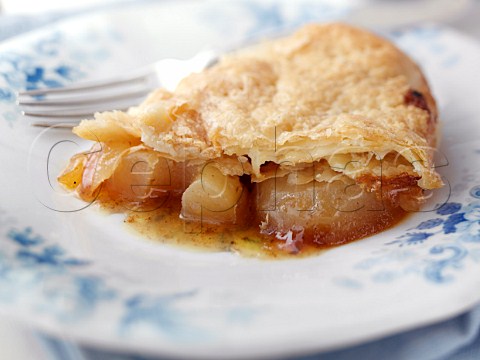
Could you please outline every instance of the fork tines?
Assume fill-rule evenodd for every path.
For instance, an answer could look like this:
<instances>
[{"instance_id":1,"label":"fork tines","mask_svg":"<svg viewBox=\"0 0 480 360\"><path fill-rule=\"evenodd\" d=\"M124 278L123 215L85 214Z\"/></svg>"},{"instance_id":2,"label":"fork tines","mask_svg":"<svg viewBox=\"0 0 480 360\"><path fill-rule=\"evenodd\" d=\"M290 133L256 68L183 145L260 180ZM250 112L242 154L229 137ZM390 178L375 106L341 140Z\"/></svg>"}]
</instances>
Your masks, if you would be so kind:
<instances>
[{"instance_id":1,"label":"fork tines","mask_svg":"<svg viewBox=\"0 0 480 360\"><path fill-rule=\"evenodd\" d=\"M199 71L215 63L218 58L218 52L211 50L205 50L188 59L183 60L168 58L159 61L133 73L101 81L92 81L70 85L64 88L44 89L37 89L18 92L17 97L17 103L24 116L33 120L32 125L41 126L47 126L64 123L75 125L81 118L90 118L96 111L115 110L124 110L129 107L138 104L145 95L160 84L168 90L172 90L183 77L193 72Z\"/></svg>"},{"instance_id":2,"label":"fork tines","mask_svg":"<svg viewBox=\"0 0 480 360\"><path fill-rule=\"evenodd\" d=\"M150 73L144 72L138 74L100 81L92 81L74 84L64 88L50 88L21 91L17 93L17 103L23 115L33 120L32 125L39 126L48 126L67 121L74 126L80 119L92 117L95 112L117 109L124 110L138 103L154 87L152 81Z\"/></svg>"}]
</instances>

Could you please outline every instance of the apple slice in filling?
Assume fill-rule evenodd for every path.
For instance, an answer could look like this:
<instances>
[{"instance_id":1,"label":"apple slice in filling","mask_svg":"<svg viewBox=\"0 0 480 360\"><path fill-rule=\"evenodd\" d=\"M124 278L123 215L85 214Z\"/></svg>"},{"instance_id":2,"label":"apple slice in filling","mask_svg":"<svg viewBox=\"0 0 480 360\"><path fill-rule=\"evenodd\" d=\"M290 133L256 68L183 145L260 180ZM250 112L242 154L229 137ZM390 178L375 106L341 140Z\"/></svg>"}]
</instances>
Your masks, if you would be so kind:
<instances>
[{"instance_id":1,"label":"apple slice in filling","mask_svg":"<svg viewBox=\"0 0 480 360\"><path fill-rule=\"evenodd\" d=\"M224 224L241 225L245 223L249 214L249 195L247 190L240 180L238 176L225 175L213 164L208 164L203 167L200 175L190 185L183 194L182 199L182 208L181 217L187 220L217 224Z\"/></svg>"},{"instance_id":2,"label":"apple slice in filling","mask_svg":"<svg viewBox=\"0 0 480 360\"><path fill-rule=\"evenodd\" d=\"M333 245L345 243L354 240L379 232L391 226L401 219L407 213L402 207L402 203L408 203L410 207L412 201L418 204L418 188L414 187L410 189L404 188L402 197L395 196L395 191L399 191L398 187L388 186L375 190L368 190L362 185L343 175L340 175L330 181L312 181L305 184L296 184L291 181L292 176L286 176L279 178L271 178L256 185L255 205L257 219L261 225L261 233L274 236L279 240L283 240L288 250L295 252L299 250L304 242L321 245Z\"/></svg>"}]
</instances>

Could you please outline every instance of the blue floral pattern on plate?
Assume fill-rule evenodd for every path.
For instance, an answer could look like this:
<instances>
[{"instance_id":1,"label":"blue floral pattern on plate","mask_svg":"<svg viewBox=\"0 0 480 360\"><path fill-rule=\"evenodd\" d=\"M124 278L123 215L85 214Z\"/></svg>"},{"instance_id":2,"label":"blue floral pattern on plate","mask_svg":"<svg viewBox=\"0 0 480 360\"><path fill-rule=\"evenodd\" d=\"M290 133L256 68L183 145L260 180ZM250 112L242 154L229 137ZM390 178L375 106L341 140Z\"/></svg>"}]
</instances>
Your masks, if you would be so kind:
<instances>
[{"instance_id":1,"label":"blue floral pattern on plate","mask_svg":"<svg viewBox=\"0 0 480 360\"><path fill-rule=\"evenodd\" d=\"M54 31L33 41L27 46L6 51L0 53L0 104L4 104L1 114L13 127L13 123L21 117L19 111L15 104L17 91L24 90L30 90L45 87L55 88L63 86L71 82L82 80L98 61L102 61L108 58L110 49L106 47L99 48L95 47L83 48L76 48L71 42L72 40L59 31ZM107 33L107 37L113 42L119 40L116 33ZM87 33L85 37L95 40L95 33ZM65 49L69 49L69 53L65 55Z\"/></svg>"},{"instance_id":2,"label":"blue floral pattern on plate","mask_svg":"<svg viewBox=\"0 0 480 360\"><path fill-rule=\"evenodd\" d=\"M195 297L197 293L195 290L159 296L154 296L141 293L133 293L112 287L100 276L85 274L91 265L89 261L69 256L61 246L48 241L34 232L31 227L21 229L11 228L4 238L11 243L7 247L4 242L0 254L0 303L13 303L28 295L36 299L43 299L40 303L35 302L35 310L49 314L59 321L68 323L77 322L94 315L96 310L105 303L117 303L123 310L118 326L118 335L122 337L127 335L140 324L147 324L175 339L191 338L197 340L209 336L207 330L193 328L187 314L176 308L176 303L185 298ZM228 310L225 314L225 321L229 321L232 313ZM6 220L0 215L0 224Z\"/></svg>"}]
</instances>

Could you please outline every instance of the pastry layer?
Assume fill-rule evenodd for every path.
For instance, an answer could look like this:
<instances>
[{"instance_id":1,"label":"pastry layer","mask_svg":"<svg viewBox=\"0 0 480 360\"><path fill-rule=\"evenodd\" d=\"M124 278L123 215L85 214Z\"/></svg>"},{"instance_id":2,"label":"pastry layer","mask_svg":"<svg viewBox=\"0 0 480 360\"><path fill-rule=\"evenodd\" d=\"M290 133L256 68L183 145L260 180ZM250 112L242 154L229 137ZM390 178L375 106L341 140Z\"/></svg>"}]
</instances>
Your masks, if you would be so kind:
<instances>
[{"instance_id":1,"label":"pastry layer","mask_svg":"<svg viewBox=\"0 0 480 360\"><path fill-rule=\"evenodd\" d=\"M94 120L83 121L74 131L80 136L94 141L140 143L152 148L163 156L177 161L218 159L219 164L226 160L224 171L231 167L232 157L240 162L237 172L250 173L254 182L264 179L261 166L268 162L297 165L341 155L373 154L379 160L389 153L397 155L410 164L411 172L419 177L418 185L425 189L439 188L443 183L435 171L432 159L436 142L437 109L425 79L415 63L388 41L370 33L347 25L334 23L322 25L307 25L291 36L267 42L224 56L216 65L200 73L191 75L184 79L173 93L160 89L152 93L140 106L132 108L126 113L116 111L97 114Z\"/></svg>"},{"instance_id":2,"label":"pastry layer","mask_svg":"<svg viewBox=\"0 0 480 360\"><path fill-rule=\"evenodd\" d=\"M423 191L442 187L442 180L435 170L433 159L436 143L437 109L425 79L415 63L388 41L370 33L342 24L307 25L291 36L266 42L225 56L213 67L185 78L172 93L161 88L151 93L143 103L124 112L116 111L97 113L94 120L84 120L73 130L77 135L96 142L91 151L73 157L58 181L88 202L97 198L112 201L130 209L145 211L171 205L180 211L174 215L186 221L232 227L252 226L263 236L278 242L290 252L300 251L302 244L309 243L321 246L344 243L384 230L399 221L406 213L418 210L424 200Z\"/></svg>"}]
</instances>

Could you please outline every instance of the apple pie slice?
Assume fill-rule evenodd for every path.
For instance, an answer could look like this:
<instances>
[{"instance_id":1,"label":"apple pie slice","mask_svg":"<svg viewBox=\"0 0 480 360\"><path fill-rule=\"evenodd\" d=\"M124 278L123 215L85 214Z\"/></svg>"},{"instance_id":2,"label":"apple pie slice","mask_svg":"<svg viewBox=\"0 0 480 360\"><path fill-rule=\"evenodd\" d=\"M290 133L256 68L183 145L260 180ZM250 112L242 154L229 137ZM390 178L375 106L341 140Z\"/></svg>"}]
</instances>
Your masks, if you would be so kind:
<instances>
[{"instance_id":1,"label":"apple pie slice","mask_svg":"<svg viewBox=\"0 0 480 360\"><path fill-rule=\"evenodd\" d=\"M78 136L95 142L91 151L75 155L58 180L87 202L97 199L126 204L135 209L152 209L173 204L174 215L186 221L233 229L247 227L254 228L265 242L274 239L287 251L298 252L307 243L321 246L345 243L386 229L423 204L425 191L441 187L443 182L434 169L433 154L436 141L437 111L435 103L424 77L416 64L387 40L346 24L307 25L290 36L263 43L225 56L215 66L184 78L173 93L160 88L150 94L143 103L124 112L116 111L97 113L94 120L84 120L73 130Z\"/></svg>"}]
</instances>

